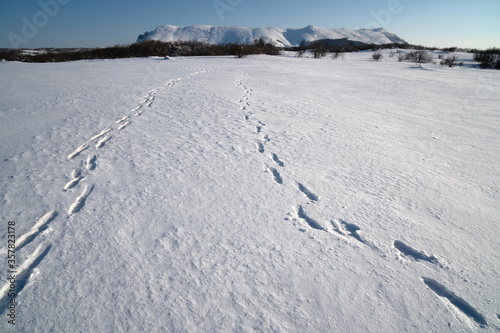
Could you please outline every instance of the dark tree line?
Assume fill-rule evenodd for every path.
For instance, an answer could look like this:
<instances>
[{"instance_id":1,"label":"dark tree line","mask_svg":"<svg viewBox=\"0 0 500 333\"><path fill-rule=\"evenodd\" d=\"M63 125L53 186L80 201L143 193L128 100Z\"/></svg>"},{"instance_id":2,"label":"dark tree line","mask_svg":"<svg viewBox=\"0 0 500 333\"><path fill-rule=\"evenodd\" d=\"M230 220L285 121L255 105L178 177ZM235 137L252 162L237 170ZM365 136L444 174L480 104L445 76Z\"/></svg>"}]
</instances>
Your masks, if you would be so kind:
<instances>
[{"instance_id":1,"label":"dark tree line","mask_svg":"<svg viewBox=\"0 0 500 333\"><path fill-rule=\"evenodd\" d=\"M121 45L103 48L68 50L67 49L41 50L35 53L31 52L27 53L22 50L4 49L0 51L0 58L9 61L36 62L60 62L82 60L127 58L157 56L163 57L167 56L171 57L180 56L220 56L229 55L241 58L247 55L254 54L261 54L276 55L280 54L281 49L273 45L262 39L260 39L251 44L231 44L217 45L199 42L174 42L146 41L129 45Z\"/></svg>"},{"instance_id":2,"label":"dark tree line","mask_svg":"<svg viewBox=\"0 0 500 333\"><path fill-rule=\"evenodd\" d=\"M493 68L500 69L500 49L498 48L492 48L482 51L478 51L474 53L474 60L480 63L482 68L486 69Z\"/></svg>"}]
</instances>

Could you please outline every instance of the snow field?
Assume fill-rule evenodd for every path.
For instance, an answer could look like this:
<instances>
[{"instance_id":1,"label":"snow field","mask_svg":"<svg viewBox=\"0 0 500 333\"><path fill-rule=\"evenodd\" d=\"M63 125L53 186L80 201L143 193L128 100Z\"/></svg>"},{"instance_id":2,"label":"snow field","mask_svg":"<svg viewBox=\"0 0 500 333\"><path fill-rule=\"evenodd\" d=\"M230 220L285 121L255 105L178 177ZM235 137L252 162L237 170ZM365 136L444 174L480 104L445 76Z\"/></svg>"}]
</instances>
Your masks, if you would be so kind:
<instances>
[{"instance_id":1,"label":"snow field","mask_svg":"<svg viewBox=\"0 0 500 333\"><path fill-rule=\"evenodd\" d=\"M427 65L421 68L386 57L379 63L370 61L371 53L348 54L344 60L257 56L244 59L220 58L135 59L36 65L7 63L0 66L6 84L0 113L2 128L2 210L8 220L17 220L22 261L17 330L26 332L65 331L376 331L473 331L498 329L498 223L499 209L498 72ZM10 329L4 320L2 330Z\"/></svg>"}]
</instances>

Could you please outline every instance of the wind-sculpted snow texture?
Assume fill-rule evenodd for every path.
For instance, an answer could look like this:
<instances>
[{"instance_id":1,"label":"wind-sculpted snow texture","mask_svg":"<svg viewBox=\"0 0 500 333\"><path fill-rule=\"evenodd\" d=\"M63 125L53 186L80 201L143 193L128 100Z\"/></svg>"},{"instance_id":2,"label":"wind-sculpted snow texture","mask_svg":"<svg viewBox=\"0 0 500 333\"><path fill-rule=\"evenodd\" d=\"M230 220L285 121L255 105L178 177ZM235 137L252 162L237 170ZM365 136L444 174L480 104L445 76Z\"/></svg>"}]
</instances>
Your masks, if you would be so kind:
<instances>
[{"instance_id":1,"label":"wind-sculpted snow texture","mask_svg":"<svg viewBox=\"0 0 500 333\"><path fill-rule=\"evenodd\" d=\"M500 103L499 73L466 67L450 69L429 64L424 70L390 57L387 50L382 62L372 62L370 52L345 55L345 60L266 56L162 59L152 58L48 64L1 63L0 72L4 84L0 114L0 177L2 218L16 222L18 283L16 332L114 332L131 331L244 332L248 331L283 332L453 332L496 331L500 329L498 217L500 213L499 174L500 157L497 107ZM0 311L5 318L10 282L0 284ZM7 233L1 233L0 253L6 258ZM13 331L6 319L0 321L0 332ZM459 54L464 62L471 63L470 55Z\"/></svg>"}]
</instances>

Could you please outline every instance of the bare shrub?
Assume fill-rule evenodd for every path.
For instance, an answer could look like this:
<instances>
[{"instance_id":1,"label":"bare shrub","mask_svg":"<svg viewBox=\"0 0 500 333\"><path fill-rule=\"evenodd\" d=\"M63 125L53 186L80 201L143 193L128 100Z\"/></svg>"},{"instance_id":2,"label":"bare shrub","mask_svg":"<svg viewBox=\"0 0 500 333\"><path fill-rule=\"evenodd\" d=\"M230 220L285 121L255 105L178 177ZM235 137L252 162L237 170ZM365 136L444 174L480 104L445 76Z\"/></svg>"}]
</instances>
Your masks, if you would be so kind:
<instances>
[{"instance_id":1,"label":"bare shrub","mask_svg":"<svg viewBox=\"0 0 500 333\"><path fill-rule=\"evenodd\" d=\"M327 55L327 49L325 47L321 46L314 49L313 50L313 55L315 59L320 59Z\"/></svg>"},{"instance_id":2,"label":"bare shrub","mask_svg":"<svg viewBox=\"0 0 500 333\"><path fill-rule=\"evenodd\" d=\"M345 56L343 52L337 51L336 51L332 53L332 58L335 59L342 58L340 59L344 60Z\"/></svg>"},{"instance_id":3,"label":"bare shrub","mask_svg":"<svg viewBox=\"0 0 500 333\"><path fill-rule=\"evenodd\" d=\"M382 53L380 51L376 51L378 52L374 52L372 55L372 59L373 57L374 61L378 61L382 59L383 57Z\"/></svg>"},{"instance_id":4,"label":"bare shrub","mask_svg":"<svg viewBox=\"0 0 500 333\"><path fill-rule=\"evenodd\" d=\"M456 61L458 58L458 56L454 55L455 56L446 57L448 58L444 60L439 63L443 66L447 66L451 68L455 66L456 65Z\"/></svg>"},{"instance_id":5,"label":"bare shrub","mask_svg":"<svg viewBox=\"0 0 500 333\"><path fill-rule=\"evenodd\" d=\"M433 57L432 53L431 53L426 50L419 50L415 51L412 51L405 54L404 60L411 61L412 61L418 64L427 63L432 63L433 61Z\"/></svg>"}]
</instances>

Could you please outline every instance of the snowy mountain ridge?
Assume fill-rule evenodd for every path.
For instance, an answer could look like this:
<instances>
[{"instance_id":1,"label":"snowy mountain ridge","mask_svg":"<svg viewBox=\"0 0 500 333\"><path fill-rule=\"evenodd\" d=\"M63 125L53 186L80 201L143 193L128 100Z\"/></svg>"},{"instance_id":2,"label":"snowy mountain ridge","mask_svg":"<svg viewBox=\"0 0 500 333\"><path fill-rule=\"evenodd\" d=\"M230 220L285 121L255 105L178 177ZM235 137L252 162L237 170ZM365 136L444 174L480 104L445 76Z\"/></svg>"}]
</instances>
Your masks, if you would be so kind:
<instances>
[{"instance_id":1,"label":"snowy mountain ridge","mask_svg":"<svg viewBox=\"0 0 500 333\"><path fill-rule=\"evenodd\" d=\"M300 29L286 28L288 29L272 28L255 28L227 26L193 25L195 26L182 27L170 25L157 26L153 31L146 32L138 37L137 42L151 40L155 40L167 42L174 41L187 41L206 42L212 44L241 43L250 43L257 39L263 38L278 46L283 46L287 47L300 45L303 42L310 42L323 39L341 39L346 38L351 41L356 41L371 44L407 43L395 34L384 28L370 29L332 29L316 27L311 25Z\"/></svg>"}]
</instances>

